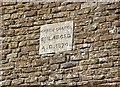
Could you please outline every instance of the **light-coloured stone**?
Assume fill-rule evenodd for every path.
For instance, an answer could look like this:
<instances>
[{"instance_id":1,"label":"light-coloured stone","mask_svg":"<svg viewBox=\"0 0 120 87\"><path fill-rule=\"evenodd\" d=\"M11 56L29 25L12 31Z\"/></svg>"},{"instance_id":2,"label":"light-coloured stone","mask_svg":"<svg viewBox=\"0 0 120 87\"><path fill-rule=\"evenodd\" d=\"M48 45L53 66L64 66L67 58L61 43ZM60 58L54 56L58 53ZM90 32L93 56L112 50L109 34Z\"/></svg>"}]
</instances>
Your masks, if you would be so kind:
<instances>
[{"instance_id":1,"label":"light-coloured stone","mask_svg":"<svg viewBox=\"0 0 120 87\"><path fill-rule=\"evenodd\" d=\"M41 26L40 39L40 45L39 54L51 53L55 52L55 53L64 51L71 50L72 48L73 31L73 21L68 21L64 22L52 24L49 24Z\"/></svg>"},{"instance_id":2,"label":"light-coloured stone","mask_svg":"<svg viewBox=\"0 0 120 87\"><path fill-rule=\"evenodd\" d=\"M17 53L10 53L12 54L8 54L7 57L8 58L16 58L17 57Z\"/></svg>"},{"instance_id":3,"label":"light-coloured stone","mask_svg":"<svg viewBox=\"0 0 120 87\"><path fill-rule=\"evenodd\" d=\"M0 84L0 86L9 86L11 84L11 80L4 80L6 81L1 81Z\"/></svg>"},{"instance_id":4,"label":"light-coloured stone","mask_svg":"<svg viewBox=\"0 0 120 87\"><path fill-rule=\"evenodd\" d=\"M11 19L10 18L10 14L6 14L3 16L3 20Z\"/></svg>"},{"instance_id":5,"label":"light-coloured stone","mask_svg":"<svg viewBox=\"0 0 120 87\"><path fill-rule=\"evenodd\" d=\"M81 9L86 8L92 7L93 6L97 6L97 2L93 2L92 0L92 2L81 4Z\"/></svg>"}]
</instances>

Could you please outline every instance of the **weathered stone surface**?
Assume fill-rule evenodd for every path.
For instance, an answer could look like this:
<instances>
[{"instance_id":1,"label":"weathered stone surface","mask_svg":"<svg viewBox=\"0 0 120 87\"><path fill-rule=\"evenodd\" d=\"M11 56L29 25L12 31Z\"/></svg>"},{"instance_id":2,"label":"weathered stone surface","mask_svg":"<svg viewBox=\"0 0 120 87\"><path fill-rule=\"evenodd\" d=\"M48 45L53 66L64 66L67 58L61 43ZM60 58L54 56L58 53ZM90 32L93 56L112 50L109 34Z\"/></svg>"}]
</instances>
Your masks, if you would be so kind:
<instances>
[{"instance_id":1,"label":"weathered stone surface","mask_svg":"<svg viewBox=\"0 0 120 87\"><path fill-rule=\"evenodd\" d=\"M96 17L95 19L96 23L101 23L105 22L105 17L101 17L100 19L100 17Z\"/></svg>"},{"instance_id":2,"label":"weathered stone surface","mask_svg":"<svg viewBox=\"0 0 120 87\"><path fill-rule=\"evenodd\" d=\"M13 42L9 44L9 48L12 49L13 48L17 48L18 46L18 42Z\"/></svg>"},{"instance_id":3,"label":"weathered stone surface","mask_svg":"<svg viewBox=\"0 0 120 87\"><path fill-rule=\"evenodd\" d=\"M62 63L61 68L68 68L76 66L76 64L71 62L68 62L63 64Z\"/></svg>"},{"instance_id":4,"label":"weathered stone surface","mask_svg":"<svg viewBox=\"0 0 120 87\"><path fill-rule=\"evenodd\" d=\"M20 28L21 26L21 24L16 24L18 25L9 25L10 28Z\"/></svg>"},{"instance_id":5,"label":"weathered stone surface","mask_svg":"<svg viewBox=\"0 0 120 87\"><path fill-rule=\"evenodd\" d=\"M86 44L82 44L80 48L89 48L90 46L90 44L84 43Z\"/></svg>"},{"instance_id":6,"label":"weathered stone surface","mask_svg":"<svg viewBox=\"0 0 120 87\"><path fill-rule=\"evenodd\" d=\"M79 2L79 0L75 0L75 2L69 2L65 1L61 2L35 2L35 0L27 0L28 2L24 0L17 0L17 2L8 0L2 0L5 2L0 5L1 14L0 21L1 24L0 37L1 35L0 42L0 86L5 85L3 86L24 85L66 85L75 86L77 85L81 87L90 87L115 86L119 86L119 68L118 70L119 62L119 46L120 32L119 25L120 27L119 16L120 12L119 9L120 7L119 2L101 2L103 3L97 2ZM39 47L44 45L50 47L47 45L51 44L62 43L66 42L71 42L73 48L70 50L68 50L68 47L63 46L64 51L61 51L61 49L57 49L49 52L50 53L39 54L40 50ZM61 32L46 33L46 31L50 31L52 29L64 29L63 26L69 27L72 26L73 28L73 33L72 39L65 38L70 32L69 28L65 28L65 30L61 30ZM60 35L62 34L64 35L59 37L62 39L55 40L50 42L46 42L52 38L56 39L57 38L52 36L56 35ZM46 37L47 41L43 43L40 42L41 36ZM41 30L41 26L46 26L42 31ZM54 24L51 27L46 24ZM68 21L72 21L73 23L67 23ZM30 1L35 3L27 3ZM47 37L50 36L51 38Z\"/></svg>"},{"instance_id":7,"label":"weathered stone surface","mask_svg":"<svg viewBox=\"0 0 120 87\"><path fill-rule=\"evenodd\" d=\"M2 66L0 69L1 70L9 70L14 68L14 66L10 65L8 66L7 64L6 66Z\"/></svg>"},{"instance_id":8,"label":"weathered stone surface","mask_svg":"<svg viewBox=\"0 0 120 87\"><path fill-rule=\"evenodd\" d=\"M81 4L81 9L85 8L89 8L95 6L97 6L97 2L87 2L89 3L85 3Z\"/></svg>"},{"instance_id":9,"label":"weathered stone surface","mask_svg":"<svg viewBox=\"0 0 120 87\"><path fill-rule=\"evenodd\" d=\"M26 77L25 82L30 83L36 82L38 79L39 78L31 76L31 78L27 78Z\"/></svg>"},{"instance_id":10,"label":"weathered stone surface","mask_svg":"<svg viewBox=\"0 0 120 87\"><path fill-rule=\"evenodd\" d=\"M11 19L10 18L10 14L7 14L3 15L3 20Z\"/></svg>"},{"instance_id":11,"label":"weathered stone surface","mask_svg":"<svg viewBox=\"0 0 120 87\"><path fill-rule=\"evenodd\" d=\"M49 59L47 58L43 58L45 59L39 59L33 60L33 64L36 66L45 65L43 64L48 64Z\"/></svg>"},{"instance_id":12,"label":"weathered stone surface","mask_svg":"<svg viewBox=\"0 0 120 87\"><path fill-rule=\"evenodd\" d=\"M27 43L27 45L38 45L39 43L39 41L37 40L28 40Z\"/></svg>"},{"instance_id":13,"label":"weathered stone surface","mask_svg":"<svg viewBox=\"0 0 120 87\"><path fill-rule=\"evenodd\" d=\"M120 26L120 21L117 20L113 22L113 26L114 24L117 28L118 27Z\"/></svg>"},{"instance_id":14,"label":"weathered stone surface","mask_svg":"<svg viewBox=\"0 0 120 87\"><path fill-rule=\"evenodd\" d=\"M59 68L59 65L57 64L53 64L55 65L51 65L50 70L54 70L53 71Z\"/></svg>"},{"instance_id":15,"label":"weathered stone surface","mask_svg":"<svg viewBox=\"0 0 120 87\"><path fill-rule=\"evenodd\" d=\"M33 23L31 22L26 22L21 25L24 27L29 27L33 26Z\"/></svg>"},{"instance_id":16,"label":"weathered stone surface","mask_svg":"<svg viewBox=\"0 0 120 87\"><path fill-rule=\"evenodd\" d=\"M16 79L12 80L12 83L10 84L15 85L19 85L23 83L24 79Z\"/></svg>"},{"instance_id":17,"label":"weathered stone surface","mask_svg":"<svg viewBox=\"0 0 120 87\"><path fill-rule=\"evenodd\" d=\"M21 41L19 44L20 48L22 46L24 46L28 43L25 41Z\"/></svg>"},{"instance_id":18,"label":"weathered stone surface","mask_svg":"<svg viewBox=\"0 0 120 87\"><path fill-rule=\"evenodd\" d=\"M71 10L69 11L75 10L77 5L75 4L69 4L71 5L67 5L67 10Z\"/></svg>"},{"instance_id":19,"label":"weathered stone surface","mask_svg":"<svg viewBox=\"0 0 120 87\"><path fill-rule=\"evenodd\" d=\"M25 12L25 16L27 17L34 16L37 14L37 11L27 11L29 12Z\"/></svg>"},{"instance_id":20,"label":"weathered stone surface","mask_svg":"<svg viewBox=\"0 0 120 87\"><path fill-rule=\"evenodd\" d=\"M65 80L59 80L56 82L56 85L64 84L62 85L67 84L67 81Z\"/></svg>"},{"instance_id":21,"label":"weathered stone surface","mask_svg":"<svg viewBox=\"0 0 120 87\"><path fill-rule=\"evenodd\" d=\"M35 72L37 69L33 67L28 67L30 68L22 68L22 72L26 73Z\"/></svg>"},{"instance_id":22,"label":"weathered stone surface","mask_svg":"<svg viewBox=\"0 0 120 87\"><path fill-rule=\"evenodd\" d=\"M106 21L112 21L120 19L119 18L119 16L117 15L111 15L106 17Z\"/></svg>"},{"instance_id":23,"label":"weathered stone surface","mask_svg":"<svg viewBox=\"0 0 120 87\"><path fill-rule=\"evenodd\" d=\"M38 78L40 82L43 82L47 80L49 78L47 77L41 76Z\"/></svg>"},{"instance_id":24,"label":"weathered stone surface","mask_svg":"<svg viewBox=\"0 0 120 87\"><path fill-rule=\"evenodd\" d=\"M50 64L54 64L66 62L64 61L66 60L65 57L60 58L62 57L55 57L50 59Z\"/></svg>"},{"instance_id":25,"label":"weathered stone surface","mask_svg":"<svg viewBox=\"0 0 120 87\"><path fill-rule=\"evenodd\" d=\"M106 36L102 36L101 35L100 40L104 40L102 41L106 40L110 40L114 37L111 35L104 35Z\"/></svg>"},{"instance_id":26,"label":"weathered stone surface","mask_svg":"<svg viewBox=\"0 0 120 87\"><path fill-rule=\"evenodd\" d=\"M19 15L15 13L11 15L11 18L14 19L19 18Z\"/></svg>"},{"instance_id":27,"label":"weathered stone surface","mask_svg":"<svg viewBox=\"0 0 120 87\"><path fill-rule=\"evenodd\" d=\"M6 55L12 52L12 50L10 49L6 49L1 52L3 53L1 54Z\"/></svg>"},{"instance_id":28,"label":"weathered stone surface","mask_svg":"<svg viewBox=\"0 0 120 87\"><path fill-rule=\"evenodd\" d=\"M8 58L16 58L17 57L17 53L10 53L12 54L8 54L7 57Z\"/></svg>"},{"instance_id":29,"label":"weathered stone surface","mask_svg":"<svg viewBox=\"0 0 120 87\"><path fill-rule=\"evenodd\" d=\"M11 80L4 80L6 81L1 81L0 84L0 86L10 86L11 84Z\"/></svg>"},{"instance_id":30,"label":"weathered stone surface","mask_svg":"<svg viewBox=\"0 0 120 87\"><path fill-rule=\"evenodd\" d=\"M23 8L25 6L22 4L18 4L14 7L17 9L19 8Z\"/></svg>"},{"instance_id":31,"label":"weathered stone surface","mask_svg":"<svg viewBox=\"0 0 120 87\"><path fill-rule=\"evenodd\" d=\"M37 11L38 16L40 14L45 14L50 13L50 9L48 8L49 9L45 8L47 9L42 9Z\"/></svg>"}]
</instances>

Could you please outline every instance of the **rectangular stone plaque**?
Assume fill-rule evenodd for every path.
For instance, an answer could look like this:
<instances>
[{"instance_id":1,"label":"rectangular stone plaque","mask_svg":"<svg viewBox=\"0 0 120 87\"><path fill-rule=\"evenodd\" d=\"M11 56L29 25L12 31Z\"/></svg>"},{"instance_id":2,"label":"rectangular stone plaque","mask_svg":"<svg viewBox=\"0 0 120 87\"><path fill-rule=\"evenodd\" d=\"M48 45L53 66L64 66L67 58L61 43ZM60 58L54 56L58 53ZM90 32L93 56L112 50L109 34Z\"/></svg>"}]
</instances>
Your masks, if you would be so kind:
<instances>
[{"instance_id":1,"label":"rectangular stone plaque","mask_svg":"<svg viewBox=\"0 0 120 87\"><path fill-rule=\"evenodd\" d=\"M39 54L52 53L62 52L63 51L72 50L72 46L73 32L73 21L68 21L64 22L51 24L48 24L41 26L40 33L40 43Z\"/></svg>"}]
</instances>

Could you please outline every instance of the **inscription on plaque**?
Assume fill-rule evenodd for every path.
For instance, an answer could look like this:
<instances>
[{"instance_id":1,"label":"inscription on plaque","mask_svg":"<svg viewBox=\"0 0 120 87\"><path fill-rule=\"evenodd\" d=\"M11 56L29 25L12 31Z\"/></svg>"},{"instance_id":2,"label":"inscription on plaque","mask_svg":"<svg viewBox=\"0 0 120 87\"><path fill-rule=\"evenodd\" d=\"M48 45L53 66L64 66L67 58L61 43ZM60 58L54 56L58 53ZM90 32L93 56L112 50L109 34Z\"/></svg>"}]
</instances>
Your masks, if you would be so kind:
<instances>
[{"instance_id":1,"label":"inscription on plaque","mask_svg":"<svg viewBox=\"0 0 120 87\"><path fill-rule=\"evenodd\" d=\"M54 53L70 50L72 50L72 46L73 30L73 21L68 21L64 22L51 24L48 24L41 26L40 33L40 43L39 54L51 53L56 52Z\"/></svg>"}]
</instances>

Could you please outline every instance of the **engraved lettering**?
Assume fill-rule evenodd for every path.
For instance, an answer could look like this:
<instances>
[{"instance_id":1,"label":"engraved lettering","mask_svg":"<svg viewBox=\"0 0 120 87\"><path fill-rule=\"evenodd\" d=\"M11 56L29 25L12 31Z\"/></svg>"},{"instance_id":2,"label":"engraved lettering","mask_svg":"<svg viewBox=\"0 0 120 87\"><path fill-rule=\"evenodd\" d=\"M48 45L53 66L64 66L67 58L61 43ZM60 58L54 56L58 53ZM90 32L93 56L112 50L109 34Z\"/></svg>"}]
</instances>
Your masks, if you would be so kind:
<instances>
[{"instance_id":1,"label":"engraved lettering","mask_svg":"<svg viewBox=\"0 0 120 87\"><path fill-rule=\"evenodd\" d=\"M47 53L56 52L54 53L58 52L70 50L72 49L72 45L73 31L73 22L71 21L67 21L65 22L57 23L53 24L49 24L41 26L40 37L40 49L39 54L43 54Z\"/></svg>"}]
</instances>

